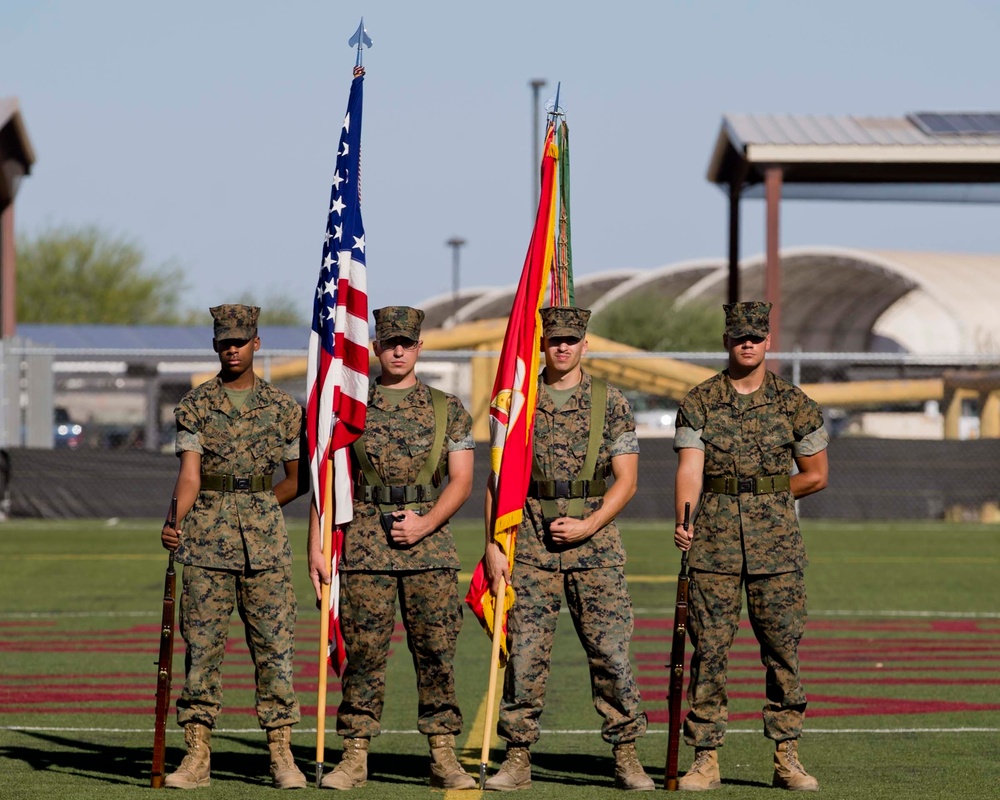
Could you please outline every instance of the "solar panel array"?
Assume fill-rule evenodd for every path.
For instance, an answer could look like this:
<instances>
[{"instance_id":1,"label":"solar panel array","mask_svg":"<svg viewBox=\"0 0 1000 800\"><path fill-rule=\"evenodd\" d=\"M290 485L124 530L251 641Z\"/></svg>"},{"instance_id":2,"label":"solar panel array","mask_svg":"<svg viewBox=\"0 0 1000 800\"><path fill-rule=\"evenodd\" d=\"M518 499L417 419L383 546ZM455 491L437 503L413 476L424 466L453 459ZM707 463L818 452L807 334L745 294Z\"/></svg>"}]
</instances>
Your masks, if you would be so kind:
<instances>
[{"instance_id":1,"label":"solar panel array","mask_svg":"<svg viewBox=\"0 0 1000 800\"><path fill-rule=\"evenodd\" d=\"M946 135L1000 134L1000 113L988 112L960 113L919 112L908 115L908 119L921 129L925 134L938 136Z\"/></svg>"}]
</instances>

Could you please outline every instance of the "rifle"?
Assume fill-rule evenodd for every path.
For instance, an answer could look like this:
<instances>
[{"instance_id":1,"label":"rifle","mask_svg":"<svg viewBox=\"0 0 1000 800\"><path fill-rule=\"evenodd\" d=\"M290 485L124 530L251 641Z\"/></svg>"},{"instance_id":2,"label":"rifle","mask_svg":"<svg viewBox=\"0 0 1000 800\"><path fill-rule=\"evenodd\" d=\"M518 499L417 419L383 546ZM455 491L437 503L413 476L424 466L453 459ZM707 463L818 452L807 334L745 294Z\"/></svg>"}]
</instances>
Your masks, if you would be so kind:
<instances>
[{"instance_id":1,"label":"rifle","mask_svg":"<svg viewBox=\"0 0 1000 800\"><path fill-rule=\"evenodd\" d=\"M685 649L687 632L688 594L689 585L688 566L688 550L682 551L680 571L678 575L674 622L669 670L669 692L668 743L665 774L665 790L675 792L678 788L678 754L680 738L681 716L681 703L683 694ZM685 503L683 527L686 532L690 529L690 503Z\"/></svg>"},{"instance_id":2,"label":"rifle","mask_svg":"<svg viewBox=\"0 0 1000 800\"><path fill-rule=\"evenodd\" d=\"M172 671L175 614L174 610L176 577L174 566L174 553L171 549L165 576L164 595L162 603L162 611L159 656L157 662L157 689L156 693L154 737L150 786L155 789L164 787L166 719L169 712ZM177 519L177 496L172 498L168 523L170 527L176 529Z\"/></svg>"}]
</instances>

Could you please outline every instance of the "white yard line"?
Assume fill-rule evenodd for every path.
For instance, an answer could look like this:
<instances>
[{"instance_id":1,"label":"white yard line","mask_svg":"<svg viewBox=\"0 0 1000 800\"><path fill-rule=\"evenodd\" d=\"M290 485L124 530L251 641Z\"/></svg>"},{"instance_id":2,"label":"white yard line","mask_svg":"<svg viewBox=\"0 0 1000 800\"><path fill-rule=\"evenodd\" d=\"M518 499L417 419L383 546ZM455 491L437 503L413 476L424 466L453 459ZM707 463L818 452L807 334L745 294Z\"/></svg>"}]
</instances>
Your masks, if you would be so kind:
<instances>
[{"instance_id":1,"label":"white yard line","mask_svg":"<svg viewBox=\"0 0 1000 800\"><path fill-rule=\"evenodd\" d=\"M804 735L870 734L887 735L925 733L1000 733L1000 727L966 727L942 728L930 727L908 728L855 728L833 729L811 728L807 727L804 731ZM153 734L153 728L134 728L72 727L12 725L14 726L0 726L0 731L115 733L140 734ZM543 735L583 735L600 736L600 729L541 729ZM239 734L258 734L261 730L257 727L250 728L215 728L214 733ZM383 730L380 735L425 735L415 730ZM752 729L728 728L727 734L760 734L759 726ZM293 735L304 734L316 734L317 728L296 727L292 731ZM667 734L667 729L648 729L647 735ZM183 729L170 727L167 734L183 735Z\"/></svg>"}]
</instances>

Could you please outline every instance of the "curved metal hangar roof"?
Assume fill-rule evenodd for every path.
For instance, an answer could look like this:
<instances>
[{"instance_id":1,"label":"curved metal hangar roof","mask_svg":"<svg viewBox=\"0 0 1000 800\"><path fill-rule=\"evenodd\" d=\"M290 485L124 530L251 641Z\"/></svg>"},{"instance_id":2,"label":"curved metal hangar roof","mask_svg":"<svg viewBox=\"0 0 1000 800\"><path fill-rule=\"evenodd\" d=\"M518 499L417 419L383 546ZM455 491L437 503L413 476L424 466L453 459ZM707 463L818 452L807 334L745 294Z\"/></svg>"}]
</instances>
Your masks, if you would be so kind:
<instances>
[{"instance_id":1,"label":"curved metal hangar roof","mask_svg":"<svg viewBox=\"0 0 1000 800\"><path fill-rule=\"evenodd\" d=\"M1000 296L1000 255L988 255L866 250L837 247L811 246L781 250L784 348L816 352L857 352L894 350L932 354L980 354L1000 351L1000 320L995 299ZM651 292L682 302L725 303L728 271L725 258L682 261L649 271L633 272L604 273L595 280L577 278L577 303L598 312L612 303ZM482 302L483 296L467 299L455 315L464 322L507 314L515 286L489 290L492 302ZM740 262L742 297L763 297L765 258L761 255ZM441 297L428 301L428 305L440 304Z\"/></svg>"},{"instance_id":2,"label":"curved metal hangar roof","mask_svg":"<svg viewBox=\"0 0 1000 800\"><path fill-rule=\"evenodd\" d=\"M1000 324L993 299L1000 295L1000 256L986 255L860 250L828 247L789 248L782 251L784 349L798 347L807 351L862 351L893 349L911 352L961 354L995 352L1000 341ZM691 288L682 300L725 301L727 273L720 259L720 270ZM743 297L763 296L765 259L762 255L741 262ZM877 336L894 341L896 349L877 342Z\"/></svg>"}]
</instances>

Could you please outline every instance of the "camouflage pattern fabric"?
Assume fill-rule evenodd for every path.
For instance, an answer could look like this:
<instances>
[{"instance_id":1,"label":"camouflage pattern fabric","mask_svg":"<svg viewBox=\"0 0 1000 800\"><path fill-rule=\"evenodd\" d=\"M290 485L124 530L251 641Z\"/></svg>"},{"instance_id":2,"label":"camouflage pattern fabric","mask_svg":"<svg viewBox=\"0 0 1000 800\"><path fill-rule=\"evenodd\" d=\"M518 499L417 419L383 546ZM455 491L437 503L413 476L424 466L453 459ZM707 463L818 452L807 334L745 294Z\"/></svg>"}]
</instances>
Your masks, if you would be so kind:
<instances>
[{"instance_id":1,"label":"camouflage pattern fabric","mask_svg":"<svg viewBox=\"0 0 1000 800\"><path fill-rule=\"evenodd\" d=\"M386 485L413 485L433 443L435 427L431 393L428 387L418 380L416 387L396 406L391 407L373 384L370 390L363 443L372 465ZM340 566L341 571L388 571L430 569L458 569L460 565L449 526L445 525L413 546L404 548L392 543L381 527L378 505L355 498L354 518L347 527L344 538L344 550ZM446 465L449 449L475 449L471 434L471 417L456 397L447 394L447 429L439 463ZM430 509L433 504L428 502L406 505L419 513Z\"/></svg>"},{"instance_id":2,"label":"camouflage pattern fabric","mask_svg":"<svg viewBox=\"0 0 1000 800\"><path fill-rule=\"evenodd\" d=\"M245 341L257 337L257 325L260 311L260 307L237 304L226 304L210 308L210 312L213 318L213 335L216 342L232 339Z\"/></svg>"},{"instance_id":3,"label":"camouflage pattern fabric","mask_svg":"<svg viewBox=\"0 0 1000 800\"><path fill-rule=\"evenodd\" d=\"M539 387L534 428L534 453L548 480L576 480L586 458L589 439L592 378L585 372L576 392L557 410L544 386ZM529 498L525 506L525 517L518 531L515 553L515 561L549 569L585 569L625 564L625 552L617 526L613 521L588 540L570 548L556 547L545 532L541 505L537 498ZM609 385L604 429L595 470L595 477L603 477L610 469L611 457L639 452L633 416L628 402L617 388ZM592 497L585 500L586 516L601 505L602 497ZM569 500L557 499L560 514L565 514Z\"/></svg>"},{"instance_id":4,"label":"camouflage pattern fabric","mask_svg":"<svg viewBox=\"0 0 1000 800\"><path fill-rule=\"evenodd\" d=\"M756 301L750 301L724 305L725 317L725 329L726 335L732 338L740 338L748 336L766 337L769 333L769 313L773 304Z\"/></svg>"},{"instance_id":5,"label":"camouflage pattern fabric","mask_svg":"<svg viewBox=\"0 0 1000 800\"><path fill-rule=\"evenodd\" d=\"M569 548L556 548L545 534L539 500L528 498L524 520L519 528L511 581L517 598L507 618L510 647L497 731L503 740L528 746L537 740L551 662L552 639L564 590L572 619L588 659L595 707L604 720L601 736L611 744L630 742L646 733L646 718L628 656L628 647L633 628L633 614L624 574L625 552L614 521L588 540ZM539 390L534 430L534 451L548 479L576 479L585 459L589 438L592 379L585 373L576 391L558 411L543 386ZM609 470L611 457L639 452L631 408L620 391L609 385L605 422L595 473L601 477ZM600 506L602 497L586 499L586 514ZM565 510L568 500L559 499L560 512Z\"/></svg>"},{"instance_id":6,"label":"camouflage pattern fabric","mask_svg":"<svg viewBox=\"0 0 1000 800\"><path fill-rule=\"evenodd\" d=\"M675 449L695 445L705 450L705 476L731 476L742 478L791 473L795 455L811 455L823 449L828 441L819 406L796 387L767 371L762 387L742 402L730 383L725 371L692 389L680 405L676 421ZM688 557L691 569L732 574L771 574L801 569L808 563L791 492L756 495L751 494L729 495L704 492L693 524L694 540Z\"/></svg>"},{"instance_id":7,"label":"camouflage pattern fabric","mask_svg":"<svg viewBox=\"0 0 1000 800\"><path fill-rule=\"evenodd\" d=\"M800 738L807 701L799 679L798 645L804 631L806 616L806 596L802 571L796 571L768 576L741 576L692 571L689 587L688 628L693 645L688 695L690 711L685 720L685 741L694 747L719 747L723 744L728 716L728 700L726 685L729 652L739 625L741 605L741 585L745 580L749 618L760 646L761 660L766 670L766 703L763 709L764 735L777 742Z\"/></svg>"},{"instance_id":8,"label":"camouflage pattern fabric","mask_svg":"<svg viewBox=\"0 0 1000 800\"><path fill-rule=\"evenodd\" d=\"M235 409L217 377L186 393L175 411L177 430L176 453L187 450L201 453L201 473L239 476L274 475L284 463L299 459L302 410L291 396L256 377L253 389L239 412ZM270 569L290 564L292 558L282 511L273 492L232 492L200 491L191 509L179 523L182 537L174 558L180 563L218 569L253 570Z\"/></svg>"},{"instance_id":9,"label":"camouflage pattern fabric","mask_svg":"<svg viewBox=\"0 0 1000 800\"><path fill-rule=\"evenodd\" d=\"M539 720L543 710L554 636L563 590L574 625L588 657L594 706L603 719L602 738L612 744L631 742L645 734L647 722L645 713L640 710L641 696L630 665L628 649L633 630L633 613L623 569L619 566L561 572L519 563L511 576L517 599L508 616L511 650L504 676L504 689L497 730L501 738L515 745L530 746L540 738Z\"/></svg>"},{"instance_id":10,"label":"camouflage pattern fabric","mask_svg":"<svg viewBox=\"0 0 1000 800\"><path fill-rule=\"evenodd\" d=\"M373 314L376 325L376 340L383 341L396 337L404 337L418 342L420 335L421 327L425 314L422 310L406 306L392 306L374 310Z\"/></svg>"},{"instance_id":11,"label":"camouflage pattern fabric","mask_svg":"<svg viewBox=\"0 0 1000 800\"><path fill-rule=\"evenodd\" d=\"M588 323L591 315L590 310L569 306L543 307L540 312L543 329L543 336L548 337L567 336L581 339L585 337Z\"/></svg>"},{"instance_id":12,"label":"camouflage pattern fabric","mask_svg":"<svg viewBox=\"0 0 1000 800\"><path fill-rule=\"evenodd\" d=\"M340 610L342 629L346 644L347 664L341 684L343 697L338 710L337 731L341 736L352 738L370 738L379 734L384 700L386 666L396 618L395 601L398 594L402 618L417 677L418 707L418 730L425 735L461 733L462 719L455 692L454 659L462 615L456 570L441 569L404 573L366 573L350 572L342 574Z\"/></svg>"},{"instance_id":13,"label":"camouflage pattern fabric","mask_svg":"<svg viewBox=\"0 0 1000 800\"><path fill-rule=\"evenodd\" d=\"M247 643L254 662L257 681L255 699L258 723L264 730L298 723L301 711L293 687L294 631L297 611L290 566L254 571L215 570L188 565L183 570L180 603L180 632L186 643L184 688L176 703L178 725L196 721L213 729L221 711L223 695L221 669L234 606L244 624Z\"/></svg>"},{"instance_id":14,"label":"camouflage pattern fabric","mask_svg":"<svg viewBox=\"0 0 1000 800\"><path fill-rule=\"evenodd\" d=\"M369 738L379 734L384 699L386 666L395 620L397 595L417 678L418 700L418 730L427 735L460 733L462 722L454 687L454 656L463 613L456 579L459 562L453 538L447 524L407 549L392 543L381 527L378 504L355 500L354 515L345 532L341 571L340 617L348 661L342 681L343 698L338 711L337 733L350 738ZM372 466L386 485L413 485L433 444L435 424L431 390L418 380L416 386L396 405L391 406L373 383L370 389L363 444ZM446 464L449 452L474 448L471 417L456 397L448 394L445 443L438 464ZM430 509L433 503L413 503L406 506L422 513Z\"/></svg>"},{"instance_id":15,"label":"camouflage pattern fabric","mask_svg":"<svg viewBox=\"0 0 1000 800\"><path fill-rule=\"evenodd\" d=\"M806 599L802 569L807 561L791 491L759 495L703 493L692 528L694 537L689 557L692 576L689 592L688 623L693 649L688 695L691 710L685 723L685 740L693 746L716 747L723 743L728 719L726 684L728 656L739 622L742 583L746 588L748 611L766 671L765 735L776 741L799 738L807 700L800 684L797 648L805 627ZM694 388L682 401L676 421L675 448L696 447L704 450L706 476L731 476L741 478L791 473L795 457L820 453L829 443L819 406L794 386L767 371L760 389L750 395L737 395L725 371Z\"/></svg>"}]
</instances>

